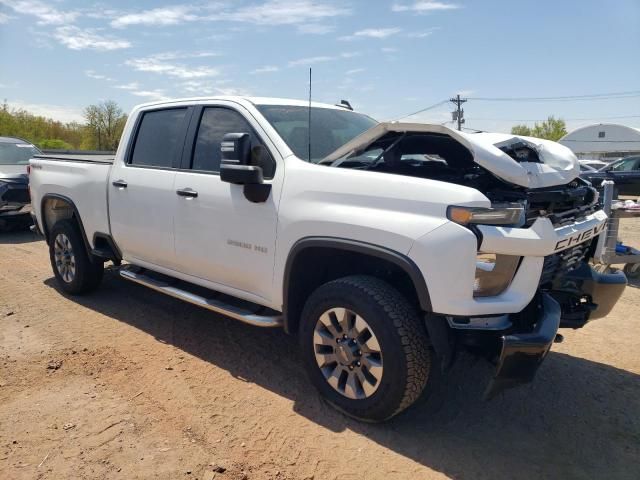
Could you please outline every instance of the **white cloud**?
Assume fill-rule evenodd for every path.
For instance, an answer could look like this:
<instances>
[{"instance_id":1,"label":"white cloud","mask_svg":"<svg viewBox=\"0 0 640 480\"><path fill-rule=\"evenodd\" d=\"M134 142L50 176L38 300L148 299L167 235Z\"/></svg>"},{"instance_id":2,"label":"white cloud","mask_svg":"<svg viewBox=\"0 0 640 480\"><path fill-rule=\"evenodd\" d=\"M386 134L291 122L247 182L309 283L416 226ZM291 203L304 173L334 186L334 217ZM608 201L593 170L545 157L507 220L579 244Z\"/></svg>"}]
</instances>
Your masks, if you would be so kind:
<instances>
[{"instance_id":1,"label":"white cloud","mask_svg":"<svg viewBox=\"0 0 640 480\"><path fill-rule=\"evenodd\" d=\"M4 13L0 12L0 24L7 24L10 19L15 18L11 16Z\"/></svg>"},{"instance_id":2,"label":"white cloud","mask_svg":"<svg viewBox=\"0 0 640 480\"><path fill-rule=\"evenodd\" d=\"M66 47L73 50L86 50L84 49L103 51L108 51L128 48L132 45L129 41L108 36L104 36L92 29L82 29L76 26L65 26L56 28L53 37Z\"/></svg>"},{"instance_id":3,"label":"white cloud","mask_svg":"<svg viewBox=\"0 0 640 480\"><path fill-rule=\"evenodd\" d=\"M212 82L207 81L193 80L188 81L184 82L180 85L185 92L198 96L209 95L213 94L217 91Z\"/></svg>"},{"instance_id":4,"label":"white cloud","mask_svg":"<svg viewBox=\"0 0 640 480\"><path fill-rule=\"evenodd\" d=\"M138 82L130 82L130 83L118 85L114 86L114 88L125 90L139 90L140 86Z\"/></svg>"},{"instance_id":5,"label":"white cloud","mask_svg":"<svg viewBox=\"0 0 640 480\"><path fill-rule=\"evenodd\" d=\"M410 4L399 4L397 3L392 5L392 11L397 12L414 11L412 12L424 13L432 11L437 11L457 9L461 7L458 5L446 2L426 0L417 0Z\"/></svg>"},{"instance_id":6,"label":"white cloud","mask_svg":"<svg viewBox=\"0 0 640 480\"><path fill-rule=\"evenodd\" d=\"M296 30L300 33L322 35L330 33L335 31L335 27L331 25L328 25L311 23L309 24L303 24L298 26Z\"/></svg>"},{"instance_id":7,"label":"white cloud","mask_svg":"<svg viewBox=\"0 0 640 480\"><path fill-rule=\"evenodd\" d=\"M310 65L318 63L322 63L342 59L351 58L359 55L359 52L344 52L340 54L335 56L320 56L308 57L290 61L288 62L288 66L291 67L303 65Z\"/></svg>"},{"instance_id":8,"label":"white cloud","mask_svg":"<svg viewBox=\"0 0 640 480\"><path fill-rule=\"evenodd\" d=\"M434 30L430 30L418 32L411 32L407 34L408 39L409 38L425 38L433 34Z\"/></svg>"},{"instance_id":9,"label":"white cloud","mask_svg":"<svg viewBox=\"0 0 640 480\"><path fill-rule=\"evenodd\" d=\"M175 25L196 20L200 17L195 14L196 8L188 5L176 5L157 8L136 13L125 14L116 18L111 22L111 26L115 28L122 28L133 25L147 25L162 26Z\"/></svg>"},{"instance_id":10,"label":"white cloud","mask_svg":"<svg viewBox=\"0 0 640 480\"><path fill-rule=\"evenodd\" d=\"M279 67L271 65L266 65L268 66L259 67L250 72L253 74L271 73L279 71L280 69Z\"/></svg>"},{"instance_id":11,"label":"white cloud","mask_svg":"<svg viewBox=\"0 0 640 480\"><path fill-rule=\"evenodd\" d=\"M345 7L319 0L268 0L260 4L253 4L234 9L222 2L210 3L206 5L173 5L130 13L115 14L110 26L117 28L122 28L135 25L160 26L169 26L198 21L228 21L261 25L299 25L299 30L303 33L328 33L332 27L319 25L318 22L335 17L350 14L352 9Z\"/></svg>"},{"instance_id":12,"label":"white cloud","mask_svg":"<svg viewBox=\"0 0 640 480\"><path fill-rule=\"evenodd\" d=\"M353 75L355 74L364 72L366 70L363 68L356 68L354 69L348 70L346 73L346 75Z\"/></svg>"},{"instance_id":13,"label":"white cloud","mask_svg":"<svg viewBox=\"0 0 640 480\"><path fill-rule=\"evenodd\" d=\"M85 75L89 78L95 79L98 80L113 81L113 79L105 75L99 74L94 71L95 70L85 70Z\"/></svg>"},{"instance_id":14,"label":"white cloud","mask_svg":"<svg viewBox=\"0 0 640 480\"><path fill-rule=\"evenodd\" d=\"M338 38L341 40L352 40L360 38L366 38L383 39L397 34L403 30L400 28L395 27L391 28L370 28L357 31L351 35Z\"/></svg>"},{"instance_id":15,"label":"white cloud","mask_svg":"<svg viewBox=\"0 0 640 480\"><path fill-rule=\"evenodd\" d=\"M130 91L131 94L137 96L141 97L146 98L150 101L165 101L170 99L170 97L167 97L165 91L161 89L157 89L153 90L134 90Z\"/></svg>"},{"instance_id":16,"label":"white cloud","mask_svg":"<svg viewBox=\"0 0 640 480\"><path fill-rule=\"evenodd\" d=\"M152 58L163 61L170 60L180 59L195 58L200 58L215 57L221 55L213 52L190 52L172 51L167 52L163 52L152 55Z\"/></svg>"},{"instance_id":17,"label":"white cloud","mask_svg":"<svg viewBox=\"0 0 640 480\"><path fill-rule=\"evenodd\" d=\"M206 66L189 66L182 64L173 63L168 61L177 58L175 53L166 53L149 56L144 58L132 59L125 61L125 64L138 71L154 73L185 79L192 79L218 76L220 72L214 68Z\"/></svg>"},{"instance_id":18,"label":"white cloud","mask_svg":"<svg viewBox=\"0 0 640 480\"><path fill-rule=\"evenodd\" d=\"M20 100L10 102L10 107L12 108L25 110L37 116L41 116L53 119L62 122L79 122L83 123L84 119L82 109L77 107L47 104L37 104L25 102Z\"/></svg>"},{"instance_id":19,"label":"white cloud","mask_svg":"<svg viewBox=\"0 0 640 480\"><path fill-rule=\"evenodd\" d=\"M0 4L7 6L17 13L27 15L35 16L38 20L38 24L43 25L47 24L56 25L71 23L75 21L80 14L78 11L62 11L40 1L34 0L0 0Z\"/></svg>"},{"instance_id":20,"label":"white cloud","mask_svg":"<svg viewBox=\"0 0 640 480\"><path fill-rule=\"evenodd\" d=\"M221 14L221 19L264 25L283 25L304 24L329 18L351 14L351 9L343 6L339 6L316 0L269 0L260 5L248 5L239 9L234 12L228 12Z\"/></svg>"},{"instance_id":21,"label":"white cloud","mask_svg":"<svg viewBox=\"0 0 640 480\"><path fill-rule=\"evenodd\" d=\"M398 49L394 47L384 47L380 50L384 53L394 53L398 51Z\"/></svg>"},{"instance_id":22,"label":"white cloud","mask_svg":"<svg viewBox=\"0 0 640 480\"><path fill-rule=\"evenodd\" d=\"M242 88L226 87L216 87L215 90L218 94L226 96L251 96L251 92L247 90Z\"/></svg>"}]
</instances>

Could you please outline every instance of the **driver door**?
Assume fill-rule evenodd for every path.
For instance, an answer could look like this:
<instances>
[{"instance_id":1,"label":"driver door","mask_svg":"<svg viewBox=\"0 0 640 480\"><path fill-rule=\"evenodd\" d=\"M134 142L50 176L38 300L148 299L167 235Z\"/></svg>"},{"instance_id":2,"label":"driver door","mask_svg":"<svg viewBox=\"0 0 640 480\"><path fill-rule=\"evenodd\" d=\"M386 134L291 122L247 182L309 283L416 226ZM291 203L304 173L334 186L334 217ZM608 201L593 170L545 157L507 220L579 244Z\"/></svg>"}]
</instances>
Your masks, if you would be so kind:
<instances>
[{"instance_id":1,"label":"driver door","mask_svg":"<svg viewBox=\"0 0 640 480\"><path fill-rule=\"evenodd\" d=\"M265 170L265 178L272 183L272 191L265 203L251 203L244 195L243 186L222 182L219 175L221 156L220 144L225 134L245 132L251 134L252 146L260 144L266 147L265 151L276 152L257 123L253 122L248 114L230 104L201 106L194 112L182 161L182 168L176 174L174 182L174 212L175 251L182 272L213 284L212 288L257 302L270 296L274 265L279 193L283 175L282 169L269 172Z\"/></svg>"}]
</instances>

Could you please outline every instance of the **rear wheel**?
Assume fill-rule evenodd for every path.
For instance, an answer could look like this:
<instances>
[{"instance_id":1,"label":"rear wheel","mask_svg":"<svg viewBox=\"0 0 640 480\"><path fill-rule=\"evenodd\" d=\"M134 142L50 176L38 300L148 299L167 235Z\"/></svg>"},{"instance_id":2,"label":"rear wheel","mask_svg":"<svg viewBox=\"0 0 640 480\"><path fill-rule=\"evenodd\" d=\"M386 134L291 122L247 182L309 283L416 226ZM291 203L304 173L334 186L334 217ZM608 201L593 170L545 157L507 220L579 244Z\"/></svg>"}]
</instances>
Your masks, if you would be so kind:
<instances>
[{"instance_id":1,"label":"rear wheel","mask_svg":"<svg viewBox=\"0 0 640 480\"><path fill-rule=\"evenodd\" d=\"M318 288L307 301L301 319L299 339L305 366L313 383L331 404L350 416L367 421L383 421L399 413L413 403L420 395L427 383L433 360L424 325L420 321L416 311L398 291L382 280L366 276L350 276L330 282Z\"/></svg>"},{"instance_id":2,"label":"rear wheel","mask_svg":"<svg viewBox=\"0 0 640 480\"><path fill-rule=\"evenodd\" d=\"M102 260L90 256L86 250L81 231L74 220L66 219L58 222L51 228L49 250L52 268L59 285L63 290L71 294L82 294L93 290L99 286L103 276L104 264Z\"/></svg>"}]
</instances>

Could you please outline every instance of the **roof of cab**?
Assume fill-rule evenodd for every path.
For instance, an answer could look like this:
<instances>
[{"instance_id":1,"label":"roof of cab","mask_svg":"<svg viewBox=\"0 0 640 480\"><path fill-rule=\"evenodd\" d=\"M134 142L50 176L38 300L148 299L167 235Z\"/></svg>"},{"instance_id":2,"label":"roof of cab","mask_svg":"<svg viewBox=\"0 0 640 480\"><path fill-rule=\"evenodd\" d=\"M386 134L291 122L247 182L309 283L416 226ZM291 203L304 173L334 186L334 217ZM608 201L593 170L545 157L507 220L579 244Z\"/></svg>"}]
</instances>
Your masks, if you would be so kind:
<instances>
[{"instance_id":1,"label":"roof of cab","mask_svg":"<svg viewBox=\"0 0 640 480\"><path fill-rule=\"evenodd\" d=\"M151 102L138 105L133 109L140 109L153 106L155 107L165 105L170 105L178 103L193 103L217 100L222 100L231 101L239 103L250 103L254 105L273 105L296 106L309 106L308 100L302 100L268 97L236 96L208 96L203 97L179 98L155 102ZM319 102L311 102L311 107L322 108L329 108L334 109L343 110L346 108L336 105Z\"/></svg>"},{"instance_id":2,"label":"roof of cab","mask_svg":"<svg viewBox=\"0 0 640 480\"><path fill-rule=\"evenodd\" d=\"M32 143L24 139L18 137L0 136L0 143L24 144L30 144Z\"/></svg>"}]
</instances>

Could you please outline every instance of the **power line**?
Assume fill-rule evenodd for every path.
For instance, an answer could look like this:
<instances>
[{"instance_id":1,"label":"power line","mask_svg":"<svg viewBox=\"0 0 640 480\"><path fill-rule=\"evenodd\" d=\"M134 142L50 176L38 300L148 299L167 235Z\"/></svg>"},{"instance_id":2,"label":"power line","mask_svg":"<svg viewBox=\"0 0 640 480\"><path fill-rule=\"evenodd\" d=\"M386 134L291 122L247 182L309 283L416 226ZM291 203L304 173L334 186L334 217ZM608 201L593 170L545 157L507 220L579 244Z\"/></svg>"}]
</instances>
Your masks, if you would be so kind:
<instances>
[{"instance_id":1,"label":"power line","mask_svg":"<svg viewBox=\"0 0 640 480\"><path fill-rule=\"evenodd\" d=\"M582 118L575 117L567 118L560 116L557 118L566 121L581 121L614 119L635 118L640 118L640 115L622 115L620 116L611 116L589 117L580 117ZM547 121L549 118L537 119L516 119L502 118L480 117L474 117L473 120L494 121L524 122L540 122Z\"/></svg>"},{"instance_id":2,"label":"power line","mask_svg":"<svg viewBox=\"0 0 640 480\"><path fill-rule=\"evenodd\" d=\"M577 101L600 100L626 98L640 97L640 90L634 90L636 91L615 92L594 94L558 96L548 97L470 97L469 100L482 101L503 101L507 102L512 101L522 102L537 101Z\"/></svg>"},{"instance_id":3,"label":"power line","mask_svg":"<svg viewBox=\"0 0 640 480\"><path fill-rule=\"evenodd\" d=\"M402 119L433 109L438 107L449 102L449 100L444 100L417 111L397 118L392 120L393 121L401 120Z\"/></svg>"}]
</instances>

